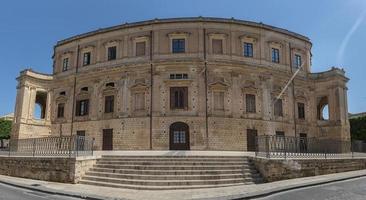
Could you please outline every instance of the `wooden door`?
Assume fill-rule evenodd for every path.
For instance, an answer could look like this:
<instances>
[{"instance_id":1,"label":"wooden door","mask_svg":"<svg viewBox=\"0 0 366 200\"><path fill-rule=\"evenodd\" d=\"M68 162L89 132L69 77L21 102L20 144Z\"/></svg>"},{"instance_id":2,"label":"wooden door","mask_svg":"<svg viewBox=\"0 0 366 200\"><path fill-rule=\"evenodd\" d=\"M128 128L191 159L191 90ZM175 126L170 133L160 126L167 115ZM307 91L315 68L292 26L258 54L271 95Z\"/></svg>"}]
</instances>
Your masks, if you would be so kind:
<instances>
[{"instance_id":1,"label":"wooden door","mask_svg":"<svg viewBox=\"0 0 366 200\"><path fill-rule=\"evenodd\" d=\"M170 150L190 150L189 130L189 129L188 125L182 122L175 122L177 123L173 123L170 127Z\"/></svg>"},{"instance_id":2,"label":"wooden door","mask_svg":"<svg viewBox=\"0 0 366 200\"><path fill-rule=\"evenodd\" d=\"M257 146L257 130L251 129L247 129L247 151L255 151Z\"/></svg>"},{"instance_id":3,"label":"wooden door","mask_svg":"<svg viewBox=\"0 0 366 200\"><path fill-rule=\"evenodd\" d=\"M113 129L103 129L103 143L102 150L113 150Z\"/></svg>"}]
</instances>

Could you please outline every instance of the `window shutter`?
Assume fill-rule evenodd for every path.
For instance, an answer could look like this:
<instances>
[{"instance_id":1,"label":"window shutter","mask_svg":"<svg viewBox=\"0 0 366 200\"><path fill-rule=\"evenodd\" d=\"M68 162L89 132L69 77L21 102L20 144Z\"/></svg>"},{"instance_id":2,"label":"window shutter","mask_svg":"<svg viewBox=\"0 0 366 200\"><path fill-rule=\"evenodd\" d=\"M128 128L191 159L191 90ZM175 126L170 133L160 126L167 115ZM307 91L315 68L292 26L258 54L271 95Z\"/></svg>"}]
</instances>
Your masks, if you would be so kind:
<instances>
[{"instance_id":1,"label":"window shutter","mask_svg":"<svg viewBox=\"0 0 366 200\"><path fill-rule=\"evenodd\" d=\"M174 88L170 88L170 108L173 109L175 108L175 89Z\"/></svg>"},{"instance_id":2,"label":"window shutter","mask_svg":"<svg viewBox=\"0 0 366 200\"><path fill-rule=\"evenodd\" d=\"M188 89L189 88L185 87L181 89L183 89L183 98L184 96L183 101L184 109L186 109L187 111L188 107Z\"/></svg>"}]
</instances>

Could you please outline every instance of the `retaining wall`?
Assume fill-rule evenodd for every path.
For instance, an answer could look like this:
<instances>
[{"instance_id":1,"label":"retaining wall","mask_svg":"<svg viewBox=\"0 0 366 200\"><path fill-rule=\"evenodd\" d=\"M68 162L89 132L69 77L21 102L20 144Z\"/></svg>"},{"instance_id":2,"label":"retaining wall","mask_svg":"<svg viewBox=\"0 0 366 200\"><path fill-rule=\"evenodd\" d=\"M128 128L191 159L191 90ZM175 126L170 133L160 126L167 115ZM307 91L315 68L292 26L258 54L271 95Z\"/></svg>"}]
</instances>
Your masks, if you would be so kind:
<instances>
[{"instance_id":1,"label":"retaining wall","mask_svg":"<svg viewBox=\"0 0 366 200\"><path fill-rule=\"evenodd\" d=\"M279 160L275 159L255 158L250 158L253 160L256 167L261 174L265 182L270 182L288 179L304 177L321 175L335 173L350 171L366 169L366 159L309 159Z\"/></svg>"},{"instance_id":2,"label":"retaining wall","mask_svg":"<svg viewBox=\"0 0 366 200\"><path fill-rule=\"evenodd\" d=\"M0 157L0 174L5 175L17 177L27 178L48 181L67 183L77 183L87 170L92 167L92 165L96 163L96 157L82 158L68 158L46 157Z\"/></svg>"}]
</instances>

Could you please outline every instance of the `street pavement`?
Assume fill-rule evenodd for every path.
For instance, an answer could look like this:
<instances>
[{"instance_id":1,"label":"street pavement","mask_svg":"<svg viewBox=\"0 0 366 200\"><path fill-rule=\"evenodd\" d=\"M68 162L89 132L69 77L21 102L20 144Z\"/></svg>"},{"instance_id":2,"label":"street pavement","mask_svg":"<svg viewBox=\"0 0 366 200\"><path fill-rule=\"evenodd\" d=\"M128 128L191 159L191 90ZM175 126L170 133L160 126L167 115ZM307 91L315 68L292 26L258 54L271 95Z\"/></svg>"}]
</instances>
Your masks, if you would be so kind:
<instances>
[{"instance_id":1,"label":"street pavement","mask_svg":"<svg viewBox=\"0 0 366 200\"><path fill-rule=\"evenodd\" d=\"M297 199L306 200L366 200L366 179L364 176L363 178L359 178L338 182L321 185L299 189L292 190L285 192L278 193L264 198L260 198L256 200L293 200Z\"/></svg>"},{"instance_id":2,"label":"street pavement","mask_svg":"<svg viewBox=\"0 0 366 200\"><path fill-rule=\"evenodd\" d=\"M0 200L42 200L46 199L55 200L80 200L79 198L75 198L62 196L49 194L40 192L23 189L6 185L0 183Z\"/></svg>"}]
</instances>

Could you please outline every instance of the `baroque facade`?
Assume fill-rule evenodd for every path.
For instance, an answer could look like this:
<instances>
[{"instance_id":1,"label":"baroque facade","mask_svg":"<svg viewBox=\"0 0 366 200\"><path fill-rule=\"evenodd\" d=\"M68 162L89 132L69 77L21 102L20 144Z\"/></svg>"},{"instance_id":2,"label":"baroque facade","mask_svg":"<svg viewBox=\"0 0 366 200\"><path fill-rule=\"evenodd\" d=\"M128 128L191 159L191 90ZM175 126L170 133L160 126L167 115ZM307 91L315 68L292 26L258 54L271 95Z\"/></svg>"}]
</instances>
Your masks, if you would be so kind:
<instances>
[{"instance_id":1,"label":"baroque facade","mask_svg":"<svg viewBox=\"0 0 366 200\"><path fill-rule=\"evenodd\" d=\"M255 135L278 135L346 140L350 140L347 104L347 92L345 72L341 69L332 67L329 71L318 73L311 73L311 43L308 38L299 34L264 24L232 19L204 18L161 19L120 25L114 27L106 28L75 36L58 42L54 48L54 62L52 75L38 73L28 69L21 72L18 79L16 107L12 134L12 138L22 138L56 136L76 134L95 138L95 145L97 150L166 150L170 149L185 150L253 150ZM34 112L36 106L40 107L39 115L36 119ZM286 86L294 73L299 70L297 76Z\"/></svg>"}]
</instances>

